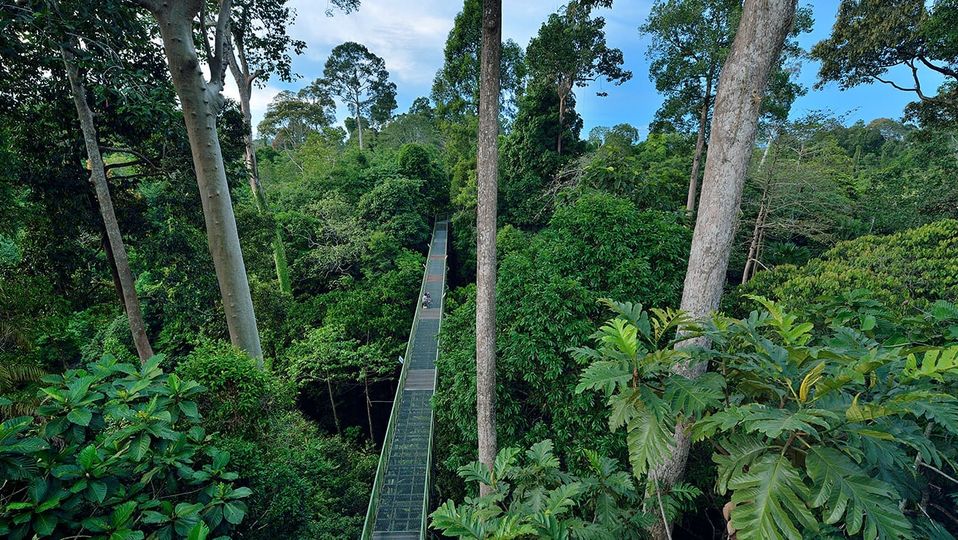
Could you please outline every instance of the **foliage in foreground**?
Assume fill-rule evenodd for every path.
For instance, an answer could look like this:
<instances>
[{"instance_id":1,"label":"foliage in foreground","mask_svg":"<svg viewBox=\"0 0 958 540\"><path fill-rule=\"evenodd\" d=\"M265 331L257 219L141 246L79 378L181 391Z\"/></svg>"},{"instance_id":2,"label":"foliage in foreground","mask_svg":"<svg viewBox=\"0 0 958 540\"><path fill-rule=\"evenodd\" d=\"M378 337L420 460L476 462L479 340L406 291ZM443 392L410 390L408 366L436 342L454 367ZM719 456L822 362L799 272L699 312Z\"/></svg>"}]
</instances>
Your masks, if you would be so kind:
<instances>
[{"instance_id":1,"label":"foliage in foreground","mask_svg":"<svg viewBox=\"0 0 958 540\"><path fill-rule=\"evenodd\" d=\"M718 315L702 325L673 310L643 310L640 305L604 301L617 314L595 333L596 348L574 348L575 357L587 364L576 393L601 392L609 409L609 429L624 431L633 478L622 477L615 461L586 452L588 480L561 472L549 441L531 448L522 467L515 465L518 449L503 449L491 473L476 462L459 470L464 479L494 486L493 495L444 504L433 516L433 525L449 535L467 538L617 538L651 523L660 512L675 515L701 493L687 485L659 486L648 472L666 459L676 428L688 431L694 440L711 446L715 491L728 502L730 525L739 540L826 538L951 538L947 518L954 508L956 448L958 433L958 345L937 333L929 339L944 346L931 346L889 331L876 332L872 319L835 318L819 329L763 297L753 298L762 306L743 320ZM692 381L672 371L674 364L710 362L712 370ZM958 330L958 309L940 302L936 324ZM706 336L713 343L709 350L682 345L690 336ZM585 485L616 489L598 505Z\"/></svg>"},{"instance_id":2,"label":"foliage in foreground","mask_svg":"<svg viewBox=\"0 0 958 540\"><path fill-rule=\"evenodd\" d=\"M161 370L162 355L138 367L106 357L83 368L44 378L48 385L40 389L43 399L35 417L25 416L6 420L0 427L0 478L4 479L0 505L0 533L14 539L79 535L92 538L137 539L205 538L208 533L225 534L244 519L247 508L243 500L252 493L248 488L232 486L237 474L228 470L229 454L210 446L210 436L203 430L196 400L203 390L198 384Z\"/></svg>"},{"instance_id":3,"label":"foliage in foreground","mask_svg":"<svg viewBox=\"0 0 958 540\"><path fill-rule=\"evenodd\" d=\"M177 369L178 373L198 381L209 390L196 399L203 416L203 425L213 433L213 441L217 447L229 451L233 468L238 475L237 481L250 488L247 517L236 529L235 536L252 540L282 538L320 538L334 540L357 538L361 530L378 456L370 446L360 444L354 435L339 436L326 434L294 407L295 384L284 379L271 368L259 369L253 359L225 343L213 343L195 350Z\"/></svg>"},{"instance_id":4,"label":"foliage in foreground","mask_svg":"<svg viewBox=\"0 0 958 540\"><path fill-rule=\"evenodd\" d=\"M675 429L689 429L694 440L710 442L717 467L716 491L731 500L731 524L739 540L846 536L868 538L950 537L938 520L952 510L927 503L955 489L938 487L954 478L955 440L958 435L958 399L954 398L958 376L958 346L936 347L882 343L862 333L861 329L835 325L823 332L774 303L756 296L763 308L740 320L718 316L699 328L677 311L643 310L640 305L608 303L618 316L603 325L594 337L599 348L579 348L574 354L591 360L577 391L596 390L604 395L610 408L610 429L625 428L633 472L639 479L666 458ZM692 381L671 372L676 362L711 362L712 371ZM705 335L713 342L710 350L676 347L690 335ZM656 494L657 487L650 481L646 495Z\"/></svg>"},{"instance_id":5,"label":"foliage in foreground","mask_svg":"<svg viewBox=\"0 0 958 540\"><path fill-rule=\"evenodd\" d=\"M492 485L493 493L482 497L468 498L461 505L449 500L431 515L433 526L445 535L478 540L489 538L540 538L544 539L587 538L629 539L642 537L640 531L651 523L651 517L640 508L634 480L616 461L589 450L584 451L585 465L583 475L574 475L562 470L560 461L554 454L551 439L533 445L523 453L517 447L505 448L499 452L491 471L478 461L460 468L459 473L465 481ZM675 491L681 497L669 500L668 512L674 516L679 504L692 498L698 493L696 489L683 486Z\"/></svg>"}]
</instances>

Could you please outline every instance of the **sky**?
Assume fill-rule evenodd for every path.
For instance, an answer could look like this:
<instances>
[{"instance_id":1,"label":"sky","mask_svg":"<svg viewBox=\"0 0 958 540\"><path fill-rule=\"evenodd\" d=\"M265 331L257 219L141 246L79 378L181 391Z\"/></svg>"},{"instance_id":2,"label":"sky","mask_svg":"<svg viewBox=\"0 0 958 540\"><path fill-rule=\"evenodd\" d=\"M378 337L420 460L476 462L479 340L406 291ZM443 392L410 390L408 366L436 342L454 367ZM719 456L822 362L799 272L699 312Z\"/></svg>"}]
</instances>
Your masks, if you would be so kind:
<instances>
[{"instance_id":1,"label":"sky","mask_svg":"<svg viewBox=\"0 0 958 540\"><path fill-rule=\"evenodd\" d=\"M307 50L293 60L293 71L300 75L300 79L289 84L270 79L265 87L255 89L252 97L253 125L258 124L270 101L281 89L297 90L322 75L323 66L332 47L347 41L357 41L384 59L392 81L397 84L397 113L404 112L416 97L429 95L434 75L442 65L445 40L462 5L461 0L362 0L360 9L349 14L336 13L331 17L326 16L329 0L290 0L298 17L290 35L307 43ZM662 100L650 81L646 53L649 41L637 31L650 12L652 0L616 0L612 10L598 10L597 14L606 17L607 43L624 51L625 67L633 72L633 78L620 86L599 82L577 91L577 109L584 121L583 137L593 127L630 123L644 134ZM792 109L792 118L817 110L830 110L850 122L881 117L899 118L912 95L881 84L862 85L842 92L836 83L830 83L820 90L813 89L818 67L814 60L805 60L798 79L809 91L797 100ZM565 3L559 0L503 0L503 39L512 38L524 48L546 18ZM812 32L800 36L800 43L806 50L829 34L840 0L799 1L812 8L815 22ZM235 99L237 94L234 85L228 84L226 94ZM340 105L336 113L340 121L349 113ZM607 92L607 97L598 97L595 92Z\"/></svg>"}]
</instances>

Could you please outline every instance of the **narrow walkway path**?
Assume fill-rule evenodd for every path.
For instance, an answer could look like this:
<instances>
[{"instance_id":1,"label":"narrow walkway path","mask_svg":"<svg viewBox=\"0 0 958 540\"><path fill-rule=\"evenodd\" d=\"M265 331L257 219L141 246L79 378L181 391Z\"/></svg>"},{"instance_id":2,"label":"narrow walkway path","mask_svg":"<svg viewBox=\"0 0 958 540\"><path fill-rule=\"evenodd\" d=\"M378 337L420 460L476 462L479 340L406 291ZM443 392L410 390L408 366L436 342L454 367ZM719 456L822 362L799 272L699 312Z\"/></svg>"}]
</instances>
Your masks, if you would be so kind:
<instances>
[{"instance_id":1,"label":"narrow walkway path","mask_svg":"<svg viewBox=\"0 0 958 540\"><path fill-rule=\"evenodd\" d=\"M431 402L436 380L435 360L438 354L438 338L441 322L446 275L448 222L442 220L435 225L415 316L398 385L368 508L362 538L376 540L417 540L425 538L428 501L433 421ZM424 291L429 291L432 301L428 309L422 307L421 297Z\"/></svg>"}]
</instances>

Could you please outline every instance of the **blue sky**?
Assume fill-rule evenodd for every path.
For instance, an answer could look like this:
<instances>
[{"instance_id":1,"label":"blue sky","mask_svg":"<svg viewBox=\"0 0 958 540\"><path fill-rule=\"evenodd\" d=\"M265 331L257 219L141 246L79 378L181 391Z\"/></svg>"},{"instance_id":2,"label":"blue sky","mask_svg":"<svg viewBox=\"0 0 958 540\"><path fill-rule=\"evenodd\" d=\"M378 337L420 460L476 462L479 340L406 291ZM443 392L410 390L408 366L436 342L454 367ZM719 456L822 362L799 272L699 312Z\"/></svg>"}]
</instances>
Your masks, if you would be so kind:
<instances>
[{"instance_id":1,"label":"blue sky","mask_svg":"<svg viewBox=\"0 0 958 540\"><path fill-rule=\"evenodd\" d=\"M358 41L384 59L398 90L399 112L405 111L415 97L429 95L433 77L442 63L445 39L462 4L460 0L363 0L359 11L346 15L325 16L328 0L291 0L299 16L291 34L307 43L307 50L292 63L301 80L288 84L270 80L266 87L255 90L253 95L254 125L258 122L271 99L282 89L297 89L321 75L326 58L333 47L345 41ZM610 45L622 49L627 69L633 71L633 79L618 87L600 82L578 91L577 109L585 121L584 137L592 127L629 123L644 131L662 100L649 80L646 53L648 41L636 30L645 20L653 3L649 0L616 0L613 10L600 11L607 21L607 40ZM828 109L852 121L882 117L898 118L913 96L881 84L864 85L843 92L832 82L820 91L812 89L817 73L816 62L805 60L799 78L809 91L792 108L792 117L814 110ZM514 40L525 47L544 19L565 3L558 0L503 0L503 36ZM813 30L799 39L805 49L829 34L838 6L838 0L816 0L800 3L812 6L815 22ZM338 113L340 120L348 113L340 106ZM608 92L608 97L596 97L596 91ZM235 90L229 84L227 94L235 97Z\"/></svg>"}]
</instances>

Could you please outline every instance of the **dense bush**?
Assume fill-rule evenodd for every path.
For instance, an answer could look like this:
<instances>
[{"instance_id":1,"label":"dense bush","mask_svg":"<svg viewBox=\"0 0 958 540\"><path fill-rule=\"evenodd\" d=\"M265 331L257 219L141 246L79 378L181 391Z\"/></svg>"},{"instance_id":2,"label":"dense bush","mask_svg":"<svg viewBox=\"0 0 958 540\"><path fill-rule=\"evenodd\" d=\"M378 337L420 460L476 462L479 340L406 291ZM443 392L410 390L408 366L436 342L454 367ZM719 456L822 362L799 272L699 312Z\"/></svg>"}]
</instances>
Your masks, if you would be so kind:
<instances>
[{"instance_id":1,"label":"dense bush","mask_svg":"<svg viewBox=\"0 0 958 540\"><path fill-rule=\"evenodd\" d=\"M825 297L835 297L861 289L870 290L870 297L892 313L903 314L924 307L938 299L958 301L958 221L944 220L888 236L867 236L838 244L820 257L801 267L781 266L770 271L758 273L738 294L738 303L744 294L762 294L795 308L814 310L814 306Z\"/></svg>"},{"instance_id":2,"label":"dense bush","mask_svg":"<svg viewBox=\"0 0 958 540\"><path fill-rule=\"evenodd\" d=\"M177 367L183 375L196 376L209 390L197 399L206 426L218 446L230 452L238 481L251 489L247 521L237 530L237 535L246 538L355 538L360 532L377 460L374 449L353 439L325 434L293 407L294 384L269 369L258 369L255 361L227 344L214 344L199 347ZM322 366L300 364L313 356L297 357L287 366L296 377L304 377L302 385L310 383L308 369ZM293 350L305 355L303 348L294 345ZM322 340L317 336L307 343L317 344Z\"/></svg>"},{"instance_id":3,"label":"dense bush","mask_svg":"<svg viewBox=\"0 0 958 540\"><path fill-rule=\"evenodd\" d=\"M238 475L227 470L230 454L217 450L202 427L196 400L203 396L200 385L161 370L161 355L138 367L107 357L84 367L46 378L42 402L35 417L26 416L6 420L0 427L0 478L4 479L0 502L0 533L14 539L52 536L57 538L91 536L114 539L171 538L203 538L207 532L226 533L243 520L250 489L232 485Z\"/></svg>"},{"instance_id":4,"label":"dense bush","mask_svg":"<svg viewBox=\"0 0 958 540\"><path fill-rule=\"evenodd\" d=\"M223 343L208 343L195 350L180 363L177 370L183 377L197 381L209 391L198 399L207 424L210 428L229 433L258 433L268 421L270 412L291 406L289 393L282 383L269 372L256 367L256 361L233 346Z\"/></svg>"}]
</instances>

